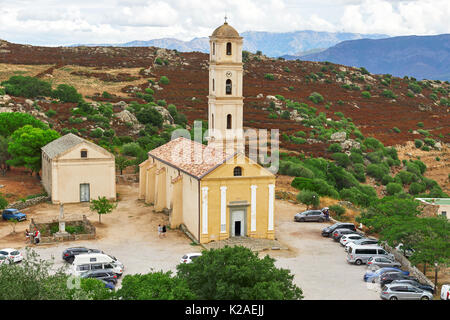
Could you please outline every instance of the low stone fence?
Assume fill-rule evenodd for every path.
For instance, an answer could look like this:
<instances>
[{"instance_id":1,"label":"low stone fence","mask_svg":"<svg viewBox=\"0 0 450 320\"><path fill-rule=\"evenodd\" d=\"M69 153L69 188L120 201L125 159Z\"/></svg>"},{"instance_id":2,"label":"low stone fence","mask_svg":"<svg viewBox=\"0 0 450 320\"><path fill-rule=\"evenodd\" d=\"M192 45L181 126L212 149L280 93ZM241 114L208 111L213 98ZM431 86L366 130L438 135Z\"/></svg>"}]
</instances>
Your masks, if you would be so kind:
<instances>
[{"instance_id":1,"label":"low stone fence","mask_svg":"<svg viewBox=\"0 0 450 320\"><path fill-rule=\"evenodd\" d=\"M423 273L414 266L411 263L404 255L402 252L394 248L393 248L386 244L383 244L383 247L389 252L394 255L394 257L397 261L401 263L403 268L410 272L410 275L418 279L419 281L420 282L425 283L429 285L434 287L434 283L427 278Z\"/></svg>"},{"instance_id":2,"label":"low stone fence","mask_svg":"<svg viewBox=\"0 0 450 320\"><path fill-rule=\"evenodd\" d=\"M132 174L116 175L116 183L132 183L139 182L139 175L138 173L136 174Z\"/></svg>"},{"instance_id":3,"label":"low stone fence","mask_svg":"<svg viewBox=\"0 0 450 320\"><path fill-rule=\"evenodd\" d=\"M85 233L79 234L72 234L68 233L62 234L55 233L50 235L51 229L52 226L59 225L59 219L57 218L52 219L45 222L40 222L34 219L31 219L30 226L30 231L37 229L41 232L41 239L40 243L50 243L66 241L86 240L90 240L95 239L96 235L96 229L94 225L83 215L81 219L78 217L71 217L63 219L64 223L65 221L66 231L68 226L74 227L81 226L84 228Z\"/></svg>"},{"instance_id":4,"label":"low stone fence","mask_svg":"<svg viewBox=\"0 0 450 320\"><path fill-rule=\"evenodd\" d=\"M38 197L30 199L23 201L19 201L12 203L8 205L8 208L12 208L16 209L21 210L28 207L45 202L52 200L50 196L41 196L39 197Z\"/></svg>"}]
</instances>

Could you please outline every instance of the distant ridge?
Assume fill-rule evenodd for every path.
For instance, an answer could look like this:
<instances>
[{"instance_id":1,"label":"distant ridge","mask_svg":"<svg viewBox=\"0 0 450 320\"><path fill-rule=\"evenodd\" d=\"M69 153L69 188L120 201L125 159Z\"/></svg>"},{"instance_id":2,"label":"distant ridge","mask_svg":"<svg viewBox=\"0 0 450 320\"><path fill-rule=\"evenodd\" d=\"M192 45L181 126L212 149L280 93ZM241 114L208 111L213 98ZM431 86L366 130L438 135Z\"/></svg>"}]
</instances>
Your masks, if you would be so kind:
<instances>
[{"instance_id":1,"label":"distant ridge","mask_svg":"<svg viewBox=\"0 0 450 320\"><path fill-rule=\"evenodd\" d=\"M303 30L305 31L298 31L282 33L277 33L254 31L244 32L240 35L244 37L244 50L255 52L259 50L269 57L277 57L285 55L300 55L319 50L323 50L346 40L362 39L364 38L377 39L389 37L387 35L379 34L371 34L319 32L320 31ZM184 41L172 38L164 38L145 41L137 40L120 44L79 44L70 46L107 46L130 47L144 47L151 46L187 52L197 51L205 53L209 52L209 37L202 37L200 38L195 38L189 41Z\"/></svg>"},{"instance_id":2,"label":"distant ridge","mask_svg":"<svg viewBox=\"0 0 450 320\"><path fill-rule=\"evenodd\" d=\"M424 36L404 36L381 39L365 39L346 41L340 43L324 51L310 55L289 57L289 59L298 59L312 61L326 61L349 66L364 67L372 73L380 74L384 74L388 73L399 77L408 76L412 76L418 79L428 79L450 81L450 34L440 34L442 35Z\"/></svg>"}]
</instances>

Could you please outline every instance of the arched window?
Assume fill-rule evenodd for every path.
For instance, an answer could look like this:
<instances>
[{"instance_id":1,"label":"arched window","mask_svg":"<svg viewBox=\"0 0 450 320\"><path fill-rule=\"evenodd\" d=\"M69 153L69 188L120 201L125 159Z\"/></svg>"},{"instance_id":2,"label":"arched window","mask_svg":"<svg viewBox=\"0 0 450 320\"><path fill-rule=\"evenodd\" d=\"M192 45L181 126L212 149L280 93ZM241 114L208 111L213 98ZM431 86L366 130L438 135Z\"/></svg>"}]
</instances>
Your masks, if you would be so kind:
<instances>
[{"instance_id":1,"label":"arched window","mask_svg":"<svg viewBox=\"0 0 450 320\"><path fill-rule=\"evenodd\" d=\"M227 129L232 129L232 116L233 115L229 114L227 116Z\"/></svg>"},{"instance_id":2,"label":"arched window","mask_svg":"<svg viewBox=\"0 0 450 320\"><path fill-rule=\"evenodd\" d=\"M226 82L226 93L227 95L231 95L232 93L232 81L229 79L227 79Z\"/></svg>"},{"instance_id":3,"label":"arched window","mask_svg":"<svg viewBox=\"0 0 450 320\"><path fill-rule=\"evenodd\" d=\"M232 55L232 45L229 41L226 46L226 54L228 55Z\"/></svg>"},{"instance_id":4,"label":"arched window","mask_svg":"<svg viewBox=\"0 0 450 320\"><path fill-rule=\"evenodd\" d=\"M234 176L242 176L242 168L238 166L239 167L235 167L233 172Z\"/></svg>"}]
</instances>

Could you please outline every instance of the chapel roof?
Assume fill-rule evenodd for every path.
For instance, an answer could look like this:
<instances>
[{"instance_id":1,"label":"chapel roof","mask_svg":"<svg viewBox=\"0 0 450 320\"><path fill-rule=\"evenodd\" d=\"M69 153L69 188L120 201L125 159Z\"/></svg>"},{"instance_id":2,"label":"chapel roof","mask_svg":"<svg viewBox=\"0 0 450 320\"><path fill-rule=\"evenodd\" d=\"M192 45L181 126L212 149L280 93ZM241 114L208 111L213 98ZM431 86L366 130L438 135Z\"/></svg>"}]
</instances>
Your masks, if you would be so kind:
<instances>
[{"instance_id":1,"label":"chapel roof","mask_svg":"<svg viewBox=\"0 0 450 320\"><path fill-rule=\"evenodd\" d=\"M50 159L53 159L59 155L79 144L84 142L85 140L72 133L69 133L49 143L43 147L42 146L42 151L46 153Z\"/></svg>"}]
</instances>

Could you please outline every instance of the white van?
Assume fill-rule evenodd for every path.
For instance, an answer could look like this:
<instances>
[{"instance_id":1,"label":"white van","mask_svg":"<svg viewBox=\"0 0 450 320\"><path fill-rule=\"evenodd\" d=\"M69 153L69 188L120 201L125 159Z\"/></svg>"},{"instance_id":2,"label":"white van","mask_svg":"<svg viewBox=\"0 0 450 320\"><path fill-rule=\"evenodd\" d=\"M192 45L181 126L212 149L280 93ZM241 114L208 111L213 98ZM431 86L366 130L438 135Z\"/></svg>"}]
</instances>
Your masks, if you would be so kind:
<instances>
[{"instance_id":1,"label":"white van","mask_svg":"<svg viewBox=\"0 0 450 320\"><path fill-rule=\"evenodd\" d=\"M352 263L359 265L363 264L367 264L368 259L371 257L382 257L387 258L394 261L394 255L390 254L380 246L360 245L358 246L351 246L348 251L347 258L347 262Z\"/></svg>"},{"instance_id":2,"label":"white van","mask_svg":"<svg viewBox=\"0 0 450 320\"><path fill-rule=\"evenodd\" d=\"M78 276L85 272L91 270L108 269L112 269L114 273L118 274L120 276L123 272L124 268L123 264L114 257L106 254L96 253L90 253L84 254L76 255L72 265L72 273Z\"/></svg>"}]
</instances>

